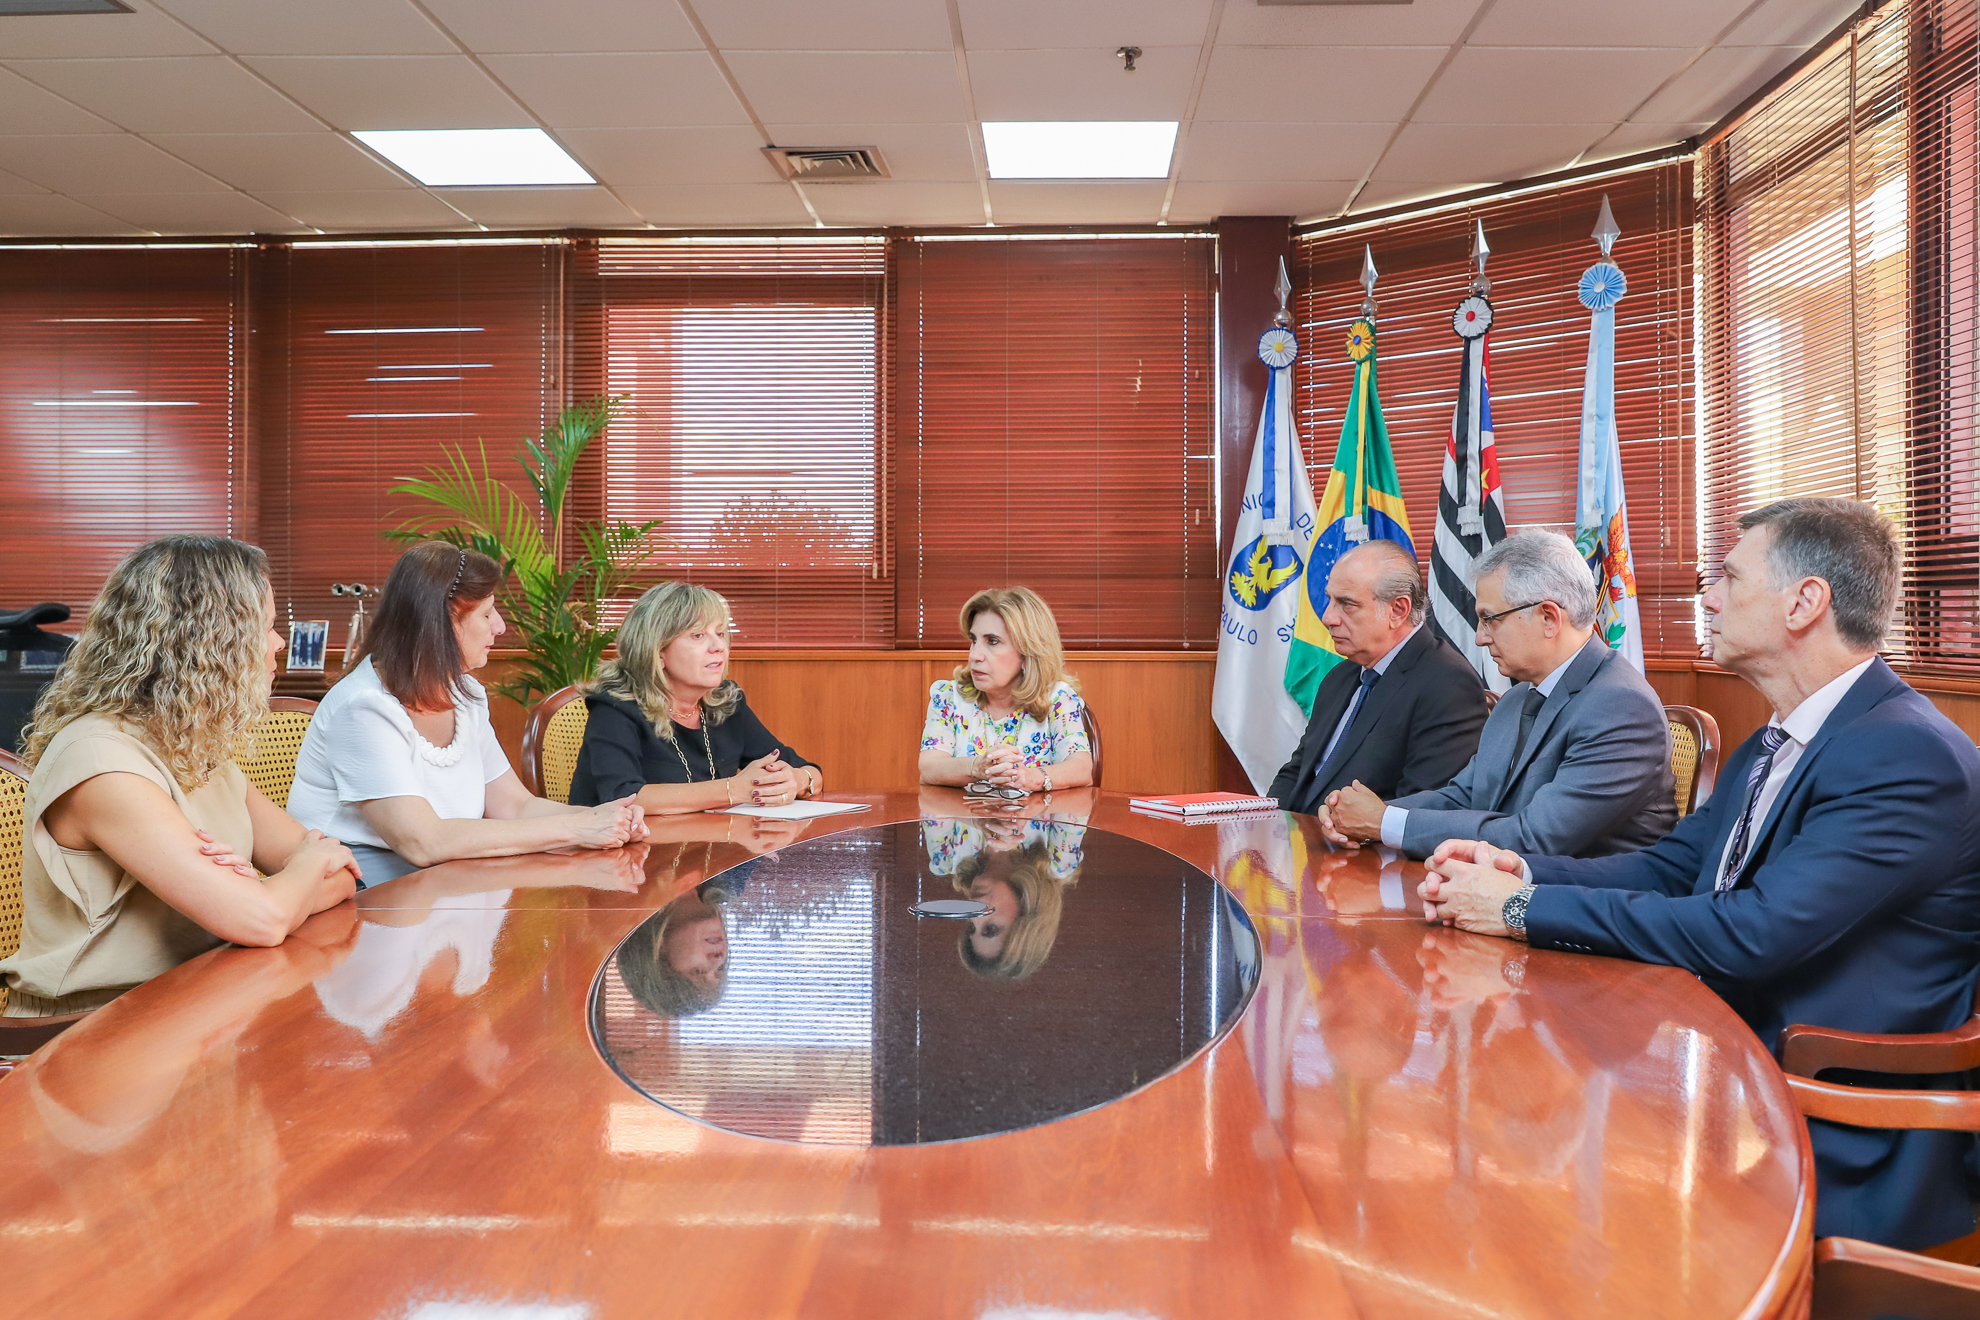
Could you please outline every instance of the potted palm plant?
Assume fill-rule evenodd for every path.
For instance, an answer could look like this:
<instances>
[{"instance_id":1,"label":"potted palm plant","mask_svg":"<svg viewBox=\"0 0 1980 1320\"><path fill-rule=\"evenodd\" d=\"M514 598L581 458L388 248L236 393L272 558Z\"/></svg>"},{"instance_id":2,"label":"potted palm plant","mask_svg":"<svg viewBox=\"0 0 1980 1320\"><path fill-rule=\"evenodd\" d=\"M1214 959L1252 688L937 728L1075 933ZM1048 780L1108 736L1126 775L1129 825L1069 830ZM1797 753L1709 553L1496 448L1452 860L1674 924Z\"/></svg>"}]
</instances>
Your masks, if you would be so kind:
<instances>
[{"instance_id":1,"label":"potted palm plant","mask_svg":"<svg viewBox=\"0 0 1980 1320\"><path fill-rule=\"evenodd\" d=\"M504 567L504 584L498 591L498 607L520 639L524 653L520 669L489 686L524 706L540 696L591 679L617 631L602 624L602 603L621 593L655 552L651 536L660 519L642 523L574 518L568 508L572 479L588 446L627 408L624 396L601 396L566 406L536 440L525 441L518 458L531 488L527 495L496 477L482 441L475 456L463 445L443 447L443 462L391 489L425 503L387 536L401 543L433 538L490 556Z\"/></svg>"}]
</instances>

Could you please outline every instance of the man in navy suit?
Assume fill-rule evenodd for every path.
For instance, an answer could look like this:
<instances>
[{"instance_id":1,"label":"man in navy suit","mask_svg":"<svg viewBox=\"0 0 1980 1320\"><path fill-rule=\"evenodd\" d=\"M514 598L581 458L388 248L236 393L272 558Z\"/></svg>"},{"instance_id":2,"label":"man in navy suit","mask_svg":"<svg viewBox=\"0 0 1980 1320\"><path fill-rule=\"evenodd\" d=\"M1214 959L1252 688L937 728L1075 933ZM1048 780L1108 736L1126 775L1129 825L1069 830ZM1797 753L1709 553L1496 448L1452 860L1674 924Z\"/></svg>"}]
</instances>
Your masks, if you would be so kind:
<instances>
[{"instance_id":1,"label":"man in navy suit","mask_svg":"<svg viewBox=\"0 0 1980 1320\"><path fill-rule=\"evenodd\" d=\"M1645 852L1597 859L1522 858L1479 842L1448 842L1433 855L1421 891L1430 918L1481 933L1522 937L1535 946L1634 958L1691 970L1725 998L1771 1049L1785 1026L1795 1022L1868 1033L1929 1033L1955 1028L1973 1012L1980 957L1980 756L1971 740L1877 657L1898 593L1900 556L1890 524L1866 505L1838 499L1793 499L1766 506L1739 519L1744 535L1702 601L1713 619L1714 660L1758 688L1775 715L1731 757L1710 802ZM1810 1119L1817 1178L1816 1236L1842 1235L1913 1249L1965 1235L1975 1227L1961 1167L1974 1146L1969 1132L1864 1130ZM1958 1079L1855 1077L1858 1084L1912 1087L1958 1084Z\"/></svg>"}]
</instances>

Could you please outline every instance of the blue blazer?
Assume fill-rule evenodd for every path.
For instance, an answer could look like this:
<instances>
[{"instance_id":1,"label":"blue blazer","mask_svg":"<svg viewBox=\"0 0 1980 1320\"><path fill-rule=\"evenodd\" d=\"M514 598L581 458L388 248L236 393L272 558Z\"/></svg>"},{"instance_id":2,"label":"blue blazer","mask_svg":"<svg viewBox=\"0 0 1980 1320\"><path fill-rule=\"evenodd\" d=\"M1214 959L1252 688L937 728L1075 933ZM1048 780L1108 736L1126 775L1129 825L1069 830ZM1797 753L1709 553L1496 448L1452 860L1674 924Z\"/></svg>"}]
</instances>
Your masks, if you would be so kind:
<instances>
[{"instance_id":1,"label":"blue blazer","mask_svg":"<svg viewBox=\"0 0 1980 1320\"><path fill-rule=\"evenodd\" d=\"M1597 859L1530 858L1537 889L1527 914L1532 945L1627 957L1689 969L1722 995L1772 1050L1783 1027L1797 1022L1871 1034L1950 1031L1973 1013L1980 958L1980 756L1971 740L1879 659L1852 685L1797 763L1751 843L1743 878L1726 894L1713 893L1721 854L1744 805L1746 776L1760 748L1758 731L1729 758L1711 800L1647 851ZM1962 1165L1974 1145L1971 1133L1872 1131L1810 1120L1818 1187L1816 1236L1844 1235L1906 1248L1936 1244L1974 1230ZM1832 1079L1899 1087L1964 1084L1962 1079L1856 1077Z\"/></svg>"}]
</instances>

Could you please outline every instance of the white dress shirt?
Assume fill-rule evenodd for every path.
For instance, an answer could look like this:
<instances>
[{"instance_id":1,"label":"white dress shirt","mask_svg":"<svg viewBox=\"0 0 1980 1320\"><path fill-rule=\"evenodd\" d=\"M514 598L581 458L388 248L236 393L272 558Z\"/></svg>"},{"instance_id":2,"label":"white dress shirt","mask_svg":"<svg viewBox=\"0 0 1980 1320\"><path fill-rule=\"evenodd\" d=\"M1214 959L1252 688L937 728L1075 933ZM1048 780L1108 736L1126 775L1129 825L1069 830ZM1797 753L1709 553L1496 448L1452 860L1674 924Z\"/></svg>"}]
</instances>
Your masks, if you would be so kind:
<instances>
[{"instance_id":1,"label":"white dress shirt","mask_svg":"<svg viewBox=\"0 0 1980 1320\"><path fill-rule=\"evenodd\" d=\"M1390 848L1401 849L1408 810L1390 806L1385 808L1381 824L1381 843ZM1544 698L1549 698L1569 667L1580 654L1578 647L1572 655L1536 685Z\"/></svg>"}]
</instances>

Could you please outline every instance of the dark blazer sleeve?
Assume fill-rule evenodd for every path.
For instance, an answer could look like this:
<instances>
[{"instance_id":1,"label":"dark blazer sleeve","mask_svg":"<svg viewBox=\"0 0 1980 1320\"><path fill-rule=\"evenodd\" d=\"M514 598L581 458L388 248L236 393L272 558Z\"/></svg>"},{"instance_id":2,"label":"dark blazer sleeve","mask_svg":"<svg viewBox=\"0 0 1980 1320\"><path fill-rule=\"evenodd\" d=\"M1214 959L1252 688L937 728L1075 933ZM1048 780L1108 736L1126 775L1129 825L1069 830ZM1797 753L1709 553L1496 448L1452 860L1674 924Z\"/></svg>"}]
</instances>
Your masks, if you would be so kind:
<instances>
[{"instance_id":1,"label":"dark blazer sleeve","mask_svg":"<svg viewBox=\"0 0 1980 1320\"><path fill-rule=\"evenodd\" d=\"M1737 887L1722 894L1620 889L1551 884L1537 891L1528 909L1528 933L1533 942L1678 966L1710 979L1749 984L1770 981L1805 963L1867 920L1926 896L1942 884L1971 800L1968 770L1945 740L1912 722L1890 721L1852 729L1848 741L1822 750L1793 794L1808 804L1798 821L1783 817L1781 826L1794 835ZM1697 858L1699 827L1674 832ZM1732 809L1732 793L1715 794L1716 816ZM1632 857L1648 859L1664 849L1661 845Z\"/></svg>"},{"instance_id":2,"label":"dark blazer sleeve","mask_svg":"<svg viewBox=\"0 0 1980 1320\"><path fill-rule=\"evenodd\" d=\"M1412 703L1405 761L1394 797L1441 788L1456 778L1475 755L1488 713L1483 687L1465 662L1447 648L1439 648L1439 659L1448 656L1456 664L1442 663L1419 676L1425 688Z\"/></svg>"},{"instance_id":3,"label":"dark blazer sleeve","mask_svg":"<svg viewBox=\"0 0 1980 1320\"><path fill-rule=\"evenodd\" d=\"M588 720L571 789L571 803L587 807L637 794L647 782L642 755L643 732L637 725L645 718L615 702L588 701Z\"/></svg>"},{"instance_id":4,"label":"dark blazer sleeve","mask_svg":"<svg viewBox=\"0 0 1980 1320\"><path fill-rule=\"evenodd\" d=\"M791 766L816 766L785 743L775 738L749 705L745 696L735 712L725 722L725 726L737 741L739 760L736 769L755 761L775 750L781 750L782 759Z\"/></svg>"}]
</instances>

